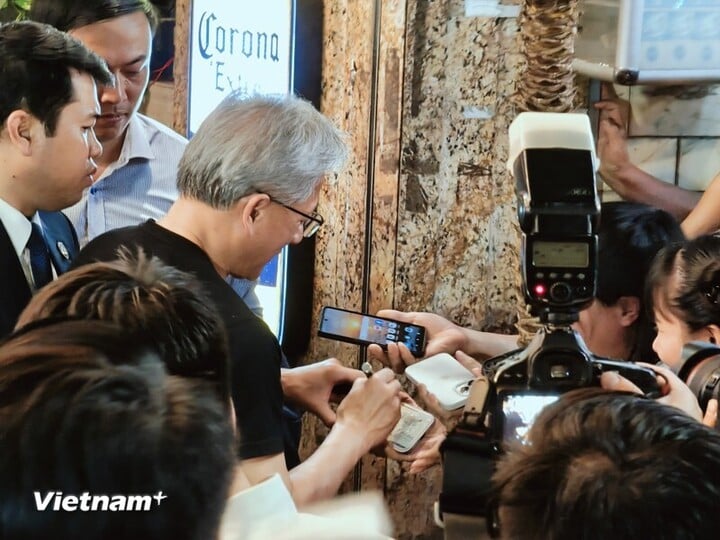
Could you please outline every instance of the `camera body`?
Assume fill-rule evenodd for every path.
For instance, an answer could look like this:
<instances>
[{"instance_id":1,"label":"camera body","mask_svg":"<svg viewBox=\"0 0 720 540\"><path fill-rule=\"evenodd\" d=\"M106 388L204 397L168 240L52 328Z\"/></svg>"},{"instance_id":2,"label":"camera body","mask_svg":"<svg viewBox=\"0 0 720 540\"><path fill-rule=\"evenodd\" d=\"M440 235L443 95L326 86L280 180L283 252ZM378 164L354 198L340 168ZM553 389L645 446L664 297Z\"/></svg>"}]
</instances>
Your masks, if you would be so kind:
<instances>
[{"instance_id":1,"label":"camera body","mask_svg":"<svg viewBox=\"0 0 720 540\"><path fill-rule=\"evenodd\" d=\"M514 442L525 443L527 432L538 413L565 392L576 388L599 385L602 372L613 371L628 379L641 389L648 398L661 397L655 373L652 369L622 361L600 357L589 351L580 335L570 325L552 328L543 328L537 333L527 348L484 361L483 371L491 386L488 397L487 420L489 438L495 440L499 452L503 445Z\"/></svg>"}]
</instances>

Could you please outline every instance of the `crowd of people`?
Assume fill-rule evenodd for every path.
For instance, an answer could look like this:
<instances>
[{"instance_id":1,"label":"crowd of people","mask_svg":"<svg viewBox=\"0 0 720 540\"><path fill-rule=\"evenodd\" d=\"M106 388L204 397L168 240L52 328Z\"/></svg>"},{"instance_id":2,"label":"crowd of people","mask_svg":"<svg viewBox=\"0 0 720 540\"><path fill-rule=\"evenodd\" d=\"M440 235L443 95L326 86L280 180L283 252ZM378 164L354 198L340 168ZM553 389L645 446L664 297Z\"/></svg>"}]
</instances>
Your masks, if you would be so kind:
<instances>
[{"instance_id":1,"label":"crowd of people","mask_svg":"<svg viewBox=\"0 0 720 540\"><path fill-rule=\"evenodd\" d=\"M285 365L281 345L259 316L253 286L263 267L284 247L312 236L323 222L316 210L326 175L342 170L348 153L345 135L307 101L295 96L227 96L188 141L137 111L148 83L152 36L158 20L147 0L33 0L29 21L0 25L0 391L0 539L123 538L225 539L250 537L253 515L285 524L300 539L308 516L296 509L334 497L356 463L371 450L407 462L413 474L439 463L449 415L426 389L417 389L422 401L439 419L411 453L400 455L386 441L401 416L401 403L412 402L395 375L417 361L404 345L371 346L368 353L386 366L370 376L331 359L292 369ZM691 340L717 344L720 334L720 238L698 234L687 240L689 217L680 225L678 208L659 209L635 202L603 204L600 229L597 298L580 313L575 329L595 355L644 363L656 371L663 397L650 401L629 381L613 372L602 374L602 387L569 391L540 414L528 433L529 445L507 448L494 473L494 500L503 538L715 538L720 522L720 444L716 399L702 404L679 377L683 345ZM461 327L436 314L383 310L378 315L426 327L428 356L446 351L479 376L483 359L519 348L518 336L494 334ZM283 407L289 402L320 418L330 430L311 456L296 465L297 445ZM380 538L382 534L338 527L335 538ZM335 392L339 384L350 388L346 396Z\"/></svg>"}]
</instances>

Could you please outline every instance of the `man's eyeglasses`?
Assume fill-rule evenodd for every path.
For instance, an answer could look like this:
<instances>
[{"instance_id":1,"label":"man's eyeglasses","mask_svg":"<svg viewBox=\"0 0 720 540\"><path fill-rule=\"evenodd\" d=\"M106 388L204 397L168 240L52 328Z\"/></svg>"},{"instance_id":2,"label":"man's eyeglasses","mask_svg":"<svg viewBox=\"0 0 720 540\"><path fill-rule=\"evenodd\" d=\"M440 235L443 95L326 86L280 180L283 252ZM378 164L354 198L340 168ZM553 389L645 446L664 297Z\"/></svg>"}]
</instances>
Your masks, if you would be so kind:
<instances>
[{"instance_id":1,"label":"man's eyeglasses","mask_svg":"<svg viewBox=\"0 0 720 540\"><path fill-rule=\"evenodd\" d=\"M324 220L322 216L316 212L309 214L303 212L281 202L271 197L270 198L271 201L305 218L303 222L303 237L307 238L312 237L323 224Z\"/></svg>"}]
</instances>

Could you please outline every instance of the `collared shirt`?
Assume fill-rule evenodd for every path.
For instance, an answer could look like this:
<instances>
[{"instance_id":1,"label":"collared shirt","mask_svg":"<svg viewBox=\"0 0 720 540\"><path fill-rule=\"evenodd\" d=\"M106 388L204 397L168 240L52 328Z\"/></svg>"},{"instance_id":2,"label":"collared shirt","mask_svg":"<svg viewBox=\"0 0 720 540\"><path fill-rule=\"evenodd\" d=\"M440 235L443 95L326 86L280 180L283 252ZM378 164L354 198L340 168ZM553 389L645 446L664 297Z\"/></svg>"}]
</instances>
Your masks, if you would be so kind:
<instances>
[{"instance_id":1,"label":"collared shirt","mask_svg":"<svg viewBox=\"0 0 720 540\"><path fill-rule=\"evenodd\" d=\"M64 211L74 225L81 246L104 232L121 227L137 225L149 219L160 219L165 215L178 196L176 180L179 161L187 143L186 139L157 121L137 113L130 120L119 159L105 170L103 174L84 194L80 202Z\"/></svg>"},{"instance_id":2,"label":"collared shirt","mask_svg":"<svg viewBox=\"0 0 720 540\"><path fill-rule=\"evenodd\" d=\"M35 291L36 289L30 261L30 254L27 245L30 238L32 228L31 221L18 210L0 197L0 219L6 231L23 270L24 275L31 290ZM32 218L32 222L36 223L42 228L43 226L36 213ZM57 277L57 272L51 262L53 277Z\"/></svg>"}]
</instances>

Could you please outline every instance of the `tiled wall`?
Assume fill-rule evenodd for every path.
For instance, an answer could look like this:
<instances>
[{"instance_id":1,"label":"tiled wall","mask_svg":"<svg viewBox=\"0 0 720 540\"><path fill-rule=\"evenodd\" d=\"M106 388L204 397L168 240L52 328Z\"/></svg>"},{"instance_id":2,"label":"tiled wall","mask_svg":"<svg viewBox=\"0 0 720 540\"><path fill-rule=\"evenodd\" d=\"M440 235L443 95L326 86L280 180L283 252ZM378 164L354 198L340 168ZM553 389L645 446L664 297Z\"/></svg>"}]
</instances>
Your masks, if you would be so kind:
<instances>
[{"instance_id":1,"label":"tiled wall","mask_svg":"<svg viewBox=\"0 0 720 540\"><path fill-rule=\"evenodd\" d=\"M628 148L632 162L646 171L664 181L692 190L704 190L716 174L720 173L720 86L704 86L663 88L659 87L631 87L615 86L618 96L630 102L632 112L628 132ZM603 200L614 200L618 197L606 187L603 194Z\"/></svg>"}]
</instances>

